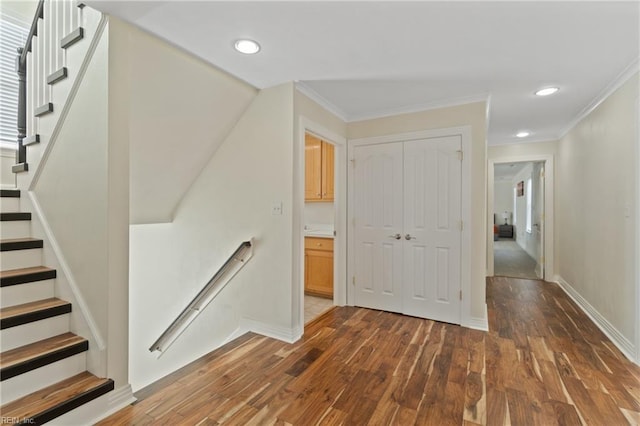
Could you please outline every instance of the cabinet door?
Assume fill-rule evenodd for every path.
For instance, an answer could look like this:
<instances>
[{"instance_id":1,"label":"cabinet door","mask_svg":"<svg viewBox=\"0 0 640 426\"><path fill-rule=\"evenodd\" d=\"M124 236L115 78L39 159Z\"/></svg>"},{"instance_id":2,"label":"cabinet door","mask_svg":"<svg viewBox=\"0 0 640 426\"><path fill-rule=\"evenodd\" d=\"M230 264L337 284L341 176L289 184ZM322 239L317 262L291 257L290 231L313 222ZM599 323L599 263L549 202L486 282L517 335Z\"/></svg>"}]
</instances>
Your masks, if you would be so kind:
<instances>
[{"instance_id":1,"label":"cabinet door","mask_svg":"<svg viewBox=\"0 0 640 426\"><path fill-rule=\"evenodd\" d=\"M305 252L305 292L315 295L327 297L333 297L333 254L331 251L307 249Z\"/></svg>"},{"instance_id":2,"label":"cabinet door","mask_svg":"<svg viewBox=\"0 0 640 426\"><path fill-rule=\"evenodd\" d=\"M321 140L311 135L307 134L305 136L305 201L319 201L322 197L321 183L322 165L322 144Z\"/></svg>"},{"instance_id":3,"label":"cabinet door","mask_svg":"<svg viewBox=\"0 0 640 426\"><path fill-rule=\"evenodd\" d=\"M321 181L322 197L323 201L334 201L334 147L332 144L322 141L322 177Z\"/></svg>"}]
</instances>

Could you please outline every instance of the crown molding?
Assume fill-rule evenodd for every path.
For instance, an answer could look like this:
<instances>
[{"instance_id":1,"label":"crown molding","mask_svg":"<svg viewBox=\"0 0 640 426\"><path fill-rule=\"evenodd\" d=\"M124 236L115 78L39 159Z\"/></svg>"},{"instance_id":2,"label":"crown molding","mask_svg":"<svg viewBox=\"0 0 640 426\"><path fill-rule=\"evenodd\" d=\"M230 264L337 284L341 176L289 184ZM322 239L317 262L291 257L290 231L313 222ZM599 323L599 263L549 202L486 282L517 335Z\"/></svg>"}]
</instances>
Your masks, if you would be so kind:
<instances>
[{"instance_id":1,"label":"crown molding","mask_svg":"<svg viewBox=\"0 0 640 426\"><path fill-rule=\"evenodd\" d=\"M295 86L296 90L305 95L336 116L345 122L349 122L348 115L343 111L325 98L309 87L308 85L301 81L296 81Z\"/></svg>"},{"instance_id":2,"label":"crown molding","mask_svg":"<svg viewBox=\"0 0 640 426\"><path fill-rule=\"evenodd\" d=\"M391 108L372 113L357 114L349 117L348 122L362 121L393 116L397 115L421 112L436 109L451 107L478 102L489 102L490 97L490 93L483 93L483 94L464 97L454 98L448 100L431 102L406 106L405 107Z\"/></svg>"},{"instance_id":3,"label":"crown molding","mask_svg":"<svg viewBox=\"0 0 640 426\"><path fill-rule=\"evenodd\" d=\"M640 70L640 58L636 58L615 77L608 85L604 87L602 91L575 116L559 133L557 139L559 140L566 136L575 126L592 112L603 102L609 97L633 76L637 72Z\"/></svg>"}]
</instances>

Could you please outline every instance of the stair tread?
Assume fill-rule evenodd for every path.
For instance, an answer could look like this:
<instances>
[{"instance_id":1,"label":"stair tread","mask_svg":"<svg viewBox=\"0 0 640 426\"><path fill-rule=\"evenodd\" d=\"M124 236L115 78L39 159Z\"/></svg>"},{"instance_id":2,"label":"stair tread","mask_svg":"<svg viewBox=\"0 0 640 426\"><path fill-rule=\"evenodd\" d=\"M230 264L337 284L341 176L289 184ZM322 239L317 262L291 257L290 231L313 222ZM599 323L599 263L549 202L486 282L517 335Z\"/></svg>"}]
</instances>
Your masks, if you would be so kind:
<instances>
[{"instance_id":1,"label":"stair tread","mask_svg":"<svg viewBox=\"0 0 640 426\"><path fill-rule=\"evenodd\" d=\"M1 238L0 243L4 244L7 243L28 242L35 241L42 241L42 239L27 237L23 238L18 238L2 239Z\"/></svg>"},{"instance_id":2,"label":"stair tread","mask_svg":"<svg viewBox=\"0 0 640 426\"><path fill-rule=\"evenodd\" d=\"M0 287L3 287L21 284L52 279L57 278L57 270L43 266L36 266L34 267L30 267L22 268L0 271Z\"/></svg>"},{"instance_id":3,"label":"stair tread","mask_svg":"<svg viewBox=\"0 0 640 426\"><path fill-rule=\"evenodd\" d=\"M87 340L73 333L70 332L49 338L13 349L1 353L0 365L0 369L3 369L27 362L34 359L50 354L86 341Z\"/></svg>"},{"instance_id":4,"label":"stair tread","mask_svg":"<svg viewBox=\"0 0 640 426\"><path fill-rule=\"evenodd\" d=\"M1 212L0 215L0 221L30 221L31 219L31 213L27 212Z\"/></svg>"},{"instance_id":5,"label":"stair tread","mask_svg":"<svg viewBox=\"0 0 640 426\"><path fill-rule=\"evenodd\" d=\"M3 418L18 418L22 419L35 417L41 413L51 410L72 399L94 390L112 381L106 378L99 378L88 372L81 373L32 393L2 406L1 409Z\"/></svg>"},{"instance_id":6,"label":"stair tread","mask_svg":"<svg viewBox=\"0 0 640 426\"><path fill-rule=\"evenodd\" d=\"M48 309L69 304L69 302L59 299L54 297L18 305L7 307L0 309L0 320L3 320L34 312Z\"/></svg>"},{"instance_id":7,"label":"stair tread","mask_svg":"<svg viewBox=\"0 0 640 426\"><path fill-rule=\"evenodd\" d=\"M36 266L34 267L20 268L16 269L6 270L0 271L0 279L8 278L13 277L43 272L55 271L56 270L45 266Z\"/></svg>"},{"instance_id":8,"label":"stair tread","mask_svg":"<svg viewBox=\"0 0 640 426\"><path fill-rule=\"evenodd\" d=\"M10 251L19 250L34 249L43 248L43 240L36 238L27 238L20 238L0 239L0 251Z\"/></svg>"}]
</instances>

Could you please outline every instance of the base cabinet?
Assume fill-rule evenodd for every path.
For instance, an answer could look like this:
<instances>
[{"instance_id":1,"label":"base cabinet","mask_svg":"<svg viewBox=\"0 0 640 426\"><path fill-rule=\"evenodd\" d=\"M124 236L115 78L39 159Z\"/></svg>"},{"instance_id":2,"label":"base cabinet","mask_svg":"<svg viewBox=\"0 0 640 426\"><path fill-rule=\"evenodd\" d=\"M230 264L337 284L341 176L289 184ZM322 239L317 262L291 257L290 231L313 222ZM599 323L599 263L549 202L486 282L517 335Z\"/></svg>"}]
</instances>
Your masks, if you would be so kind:
<instances>
[{"instance_id":1,"label":"base cabinet","mask_svg":"<svg viewBox=\"0 0 640 426\"><path fill-rule=\"evenodd\" d=\"M333 240L328 238L305 237L305 294L329 298L333 298Z\"/></svg>"}]
</instances>

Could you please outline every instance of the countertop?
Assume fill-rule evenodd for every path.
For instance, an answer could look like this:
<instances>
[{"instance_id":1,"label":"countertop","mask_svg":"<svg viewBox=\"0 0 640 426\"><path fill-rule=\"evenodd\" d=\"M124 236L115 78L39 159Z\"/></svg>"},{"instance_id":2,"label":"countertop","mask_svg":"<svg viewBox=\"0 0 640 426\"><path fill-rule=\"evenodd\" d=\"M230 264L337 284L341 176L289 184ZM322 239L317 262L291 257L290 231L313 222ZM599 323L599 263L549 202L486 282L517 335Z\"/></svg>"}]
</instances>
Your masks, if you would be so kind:
<instances>
[{"instance_id":1,"label":"countertop","mask_svg":"<svg viewBox=\"0 0 640 426\"><path fill-rule=\"evenodd\" d=\"M304 232L304 237L314 237L327 238L334 239L334 229L332 225L316 224L305 225Z\"/></svg>"}]
</instances>

